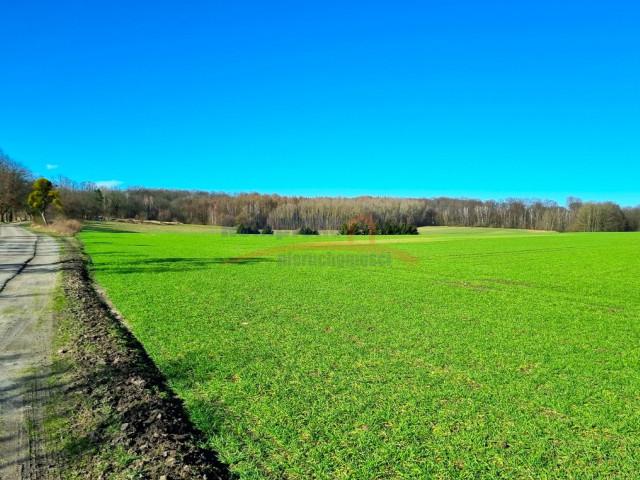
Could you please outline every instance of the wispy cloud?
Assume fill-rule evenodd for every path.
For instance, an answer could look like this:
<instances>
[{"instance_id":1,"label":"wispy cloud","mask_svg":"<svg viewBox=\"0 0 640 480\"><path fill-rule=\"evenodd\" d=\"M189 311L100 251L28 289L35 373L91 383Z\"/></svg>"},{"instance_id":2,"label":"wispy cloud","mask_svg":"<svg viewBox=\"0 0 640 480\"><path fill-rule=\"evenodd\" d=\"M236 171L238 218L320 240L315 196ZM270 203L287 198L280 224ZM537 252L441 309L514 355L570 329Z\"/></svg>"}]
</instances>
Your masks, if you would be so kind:
<instances>
[{"instance_id":1,"label":"wispy cloud","mask_svg":"<svg viewBox=\"0 0 640 480\"><path fill-rule=\"evenodd\" d=\"M104 181L97 181L95 182L96 186L100 187L109 188L115 188L123 184L123 182L118 180L108 180Z\"/></svg>"},{"instance_id":2,"label":"wispy cloud","mask_svg":"<svg viewBox=\"0 0 640 480\"><path fill-rule=\"evenodd\" d=\"M58 168L58 165L54 164L46 164L47 171L48 170L50 170Z\"/></svg>"}]
</instances>

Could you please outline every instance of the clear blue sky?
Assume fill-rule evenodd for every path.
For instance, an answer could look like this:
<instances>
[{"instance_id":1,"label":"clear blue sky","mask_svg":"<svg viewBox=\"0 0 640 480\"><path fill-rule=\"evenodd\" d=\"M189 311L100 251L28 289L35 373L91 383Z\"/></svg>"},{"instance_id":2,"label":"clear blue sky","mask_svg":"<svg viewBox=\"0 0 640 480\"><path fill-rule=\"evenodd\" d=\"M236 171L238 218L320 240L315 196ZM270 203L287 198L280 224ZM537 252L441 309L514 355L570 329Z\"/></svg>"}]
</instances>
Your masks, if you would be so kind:
<instances>
[{"instance_id":1,"label":"clear blue sky","mask_svg":"<svg viewBox=\"0 0 640 480\"><path fill-rule=\"evenodd\" d=\"M438 196L445 195L485 198L513 196L551 198L562 202L568 194L596 200L612 199L624 205L640 204L640 2L631 1L521 1L241 1L2 1L0 3L0 149L41 175L159 187L294 194Z\"/></svg>"}]
</instances>

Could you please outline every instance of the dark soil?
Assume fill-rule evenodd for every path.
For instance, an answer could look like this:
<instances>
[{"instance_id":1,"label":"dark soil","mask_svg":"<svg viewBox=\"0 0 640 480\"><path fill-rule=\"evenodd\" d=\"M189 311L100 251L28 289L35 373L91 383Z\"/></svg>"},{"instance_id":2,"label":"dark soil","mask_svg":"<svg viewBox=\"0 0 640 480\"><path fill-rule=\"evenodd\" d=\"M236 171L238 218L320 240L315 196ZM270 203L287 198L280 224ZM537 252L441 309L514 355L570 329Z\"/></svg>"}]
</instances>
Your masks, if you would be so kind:
<instances>
[{"instance_id":1,"label":"dark soil","mask_svg":"<svg viewBox=\"0 0 640 480\"><path fill-rule=\"evenodd\" d=\"M204 437L191 423L181 401L168 388L166 380L148 356L140 343L117 319L94 288L78 240L64 238L65 251L63 287L66 300L65 312L71 325L69 337L57 355L63 358L68 370L61 400L71 415L70 425L74 433L67 438L61 439L65 446L59 455L70 461L77 476L78 465L82 466L81 478L143 478L162 479L203 478L210 479L231 478L227 468L218 461L213 451L204 448Z\"/></svg>"}]
</instances>

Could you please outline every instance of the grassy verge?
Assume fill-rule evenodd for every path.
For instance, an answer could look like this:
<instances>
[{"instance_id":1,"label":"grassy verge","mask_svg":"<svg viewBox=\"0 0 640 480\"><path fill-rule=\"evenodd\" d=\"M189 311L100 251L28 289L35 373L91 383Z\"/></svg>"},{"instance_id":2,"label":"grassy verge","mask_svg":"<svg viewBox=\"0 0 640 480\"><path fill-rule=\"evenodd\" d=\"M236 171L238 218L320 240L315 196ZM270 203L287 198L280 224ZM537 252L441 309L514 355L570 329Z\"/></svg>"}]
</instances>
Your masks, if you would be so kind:
<instances>
[{"instance_id":1,"label":"grassy verge","mask_svg":"<svg viewBox=\"0 0 640 480\"><path fill-rule=\"evenodd\" d=\"M55 334L52 357L51 394L46 408L44 424L50 457L55 459L57 477L66 479L104 478L109 479L154 478L222 478L227 475L211 452L200 447L201 441L184 414L182 406L165 386L164 381L135 339L113 318L90 284L79 242L75 239L61 237L62 251L62 282L55 295Z\"/></svg>"},{"instance_id":2,"label":"grassy verge","mask_svg":"<svg viewBox=\"0 0 640 480\"><path fill-rule=\"evenodd\" d=\"M79 308L77 299L72 300L65 297L62 285L55 293L55 333L52 348L52 361L50 387L52 392L46 409L44 426L50 441L48 442L49 454L57 459L57 474L60 478L71 479L99 476L107 470L106 466L110 463L109 443L103 436L118 430L118 422L108 406L102 406L89 395L87 389L74 388L81 380L81 366L75 359L73 348L80 350L93 350L90 343L80 344L77 340L87 332L82 324L76 324L73 313L74 308ZM123 473L122 478L136 478L136 470L120 472L113 470L111 477L118 478L118 473ZM64 273L63 282L67 280L68 273ZM96 435L99 430L103 431L101 435ZM68 256L68 248L64 255Z\"/></svg>"}]
</instances>

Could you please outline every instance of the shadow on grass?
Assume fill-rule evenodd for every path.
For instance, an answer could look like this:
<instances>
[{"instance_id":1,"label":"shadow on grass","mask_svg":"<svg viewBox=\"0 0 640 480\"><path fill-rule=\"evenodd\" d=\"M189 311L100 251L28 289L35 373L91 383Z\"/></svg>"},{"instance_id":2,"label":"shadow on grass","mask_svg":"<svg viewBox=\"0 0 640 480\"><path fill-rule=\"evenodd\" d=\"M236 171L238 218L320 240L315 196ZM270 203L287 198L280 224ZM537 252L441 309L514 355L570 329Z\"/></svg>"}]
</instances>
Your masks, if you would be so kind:
<instances>
[{"instance_id":1,"label":"shadow on grass","mask_svg":"<svg viewBox=\"0 0 640 480\"><path fill-rule=\"evenodd\" d=\"M131 273L154 273L177 272L200 270L207 269L215 265L248 265L262 263L274 263L277 259L264 257L244 258L238 260L233 257L218 257L200 258L178 257L167 257L165 258L146 258L137 260L133 259L129 260L126 264L102 264L94 265L93 269L98 272L103 272L124 274ZM108 254L117 255L116 251Z\"/></svg>"},{"instance_id":2,"label":"shadow on grass","mask_svg":"<svg viewBox=\"0 0 640 480\"><path fill-rule=\"evenodd\" d=\"M126 233L130 234L141 233L133 230L128 230L124 227L120 227L115 225L106 223L102 224L98 222L91 222L85 224L83 228L83 232L89 232L112 233Z\"/></svg>"}]
</instances>

